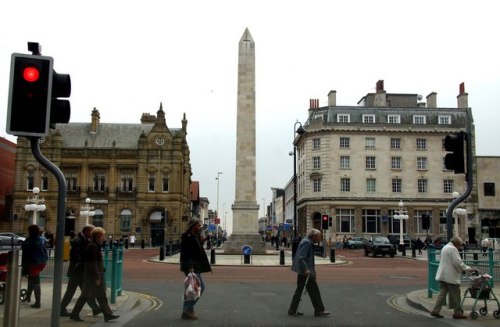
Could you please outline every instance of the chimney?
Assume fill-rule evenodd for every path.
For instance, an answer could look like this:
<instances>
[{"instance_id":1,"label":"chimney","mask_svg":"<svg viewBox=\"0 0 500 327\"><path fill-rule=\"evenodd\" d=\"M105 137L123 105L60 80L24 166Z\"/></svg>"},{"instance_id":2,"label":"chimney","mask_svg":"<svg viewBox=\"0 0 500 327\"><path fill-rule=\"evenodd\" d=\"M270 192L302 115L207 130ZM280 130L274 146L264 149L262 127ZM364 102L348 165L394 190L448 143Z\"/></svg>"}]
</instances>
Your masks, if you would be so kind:
<instances>
[{"instance_id":1,"label":"chimney","mask_svg":"<svg viewBox=\"0 0 500 327\"><path fill-rule=\"evenodd\" d=\"M384 82L383 80L379 80L376 84L376 93L374 97L374 106L377 107L386 107L386 92L384 89Z\"/></svg>"},{"instance_id":2,"label":"chimney","mask_svg":"<svg viewBox=\"0 0 500 327\"><path fill-rule=\"evenodd\" d=\"M459 86L459 94L457 97L457 104L458 108L468 108L468 95L465 91L465 86L463 81Z\"/></svg>"},{"instance_id":3,"label":"chimney","mask_svg":"<svg viewBox=\"0 0 500 327\"><path fill-rule=\"evenodd\" d=\"M435 92L431 92L426 98L427 103L427 107L430 108L437 108L437 93Z\"/></svg>"},{"instance_id":4,"label":"chimney","mask_svg":"<svg viewBox=\"0 0 500 327\"><path fill-rule=\"evenodd\" d=\"M315 109L319 108L319 99L310 99L310 109Z\"/></svg>"},{"instance_id":5,"label":"chimney","mask_svg":"<svg viewBox=\"0 0 500 327\"><path fill-rule=\"evenodd\" d=\"M91 122L90 133L92 134L96 134L100 121L100 115L98 110L94 107L94 108L91 115Z\"/></svg>"},{"instance_id":6,"label":"chimney","mask_svg":"<svg viewBox=\"0 0 500 327\"><path fill-rule=\"evenodd\" d=\"M328 106L336 106L336 92L335 90L331 90L328 94Z\"/></svg>"}]
</instances>

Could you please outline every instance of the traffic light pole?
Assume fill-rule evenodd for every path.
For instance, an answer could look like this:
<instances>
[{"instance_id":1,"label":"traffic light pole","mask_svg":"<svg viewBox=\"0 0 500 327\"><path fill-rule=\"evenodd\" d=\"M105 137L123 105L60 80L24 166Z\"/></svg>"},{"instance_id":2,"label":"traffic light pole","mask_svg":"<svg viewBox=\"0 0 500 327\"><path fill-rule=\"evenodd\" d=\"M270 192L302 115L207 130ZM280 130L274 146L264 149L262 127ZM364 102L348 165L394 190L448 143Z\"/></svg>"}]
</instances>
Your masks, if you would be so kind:
<instances>
[{"instance_id":1,"label":"traffic light pole","mask_svg":"<svg viewBox=\"0 0 500 327\"><path fill-rule=\"evenodd\" d=\"M38 137L29 137L31 144L31 149L34 156L37 161L48 170L53 173L57 180L58 184L58 197L57 216L56 239L54 258L54 276L53 291L52 304L51 327L59 327L60 311L61 294L62 288L63 266L63 252L64 242L65 220L65 207L67 188L64 176L60 169L53 163L43 156L40 150L39 142L40 138Z\"/></svg>"},{"instance_id":2,"label":"traffic light pole","mask_svg":"<svg viewBox=\"0 0 500 327\"><path fill-rule=\"evenodd\" d=\"M472 157L472 116L471 109L467 107L467 117L466 136L465 134L466 142L466 179L467 187L465 192L458 197L452 201L447 210L446 215L446 222L447 234L448 242L453 236L453 211L457 205L467 198L470 194L472 190L473 184Z\"/></svg>"}]
</instances>

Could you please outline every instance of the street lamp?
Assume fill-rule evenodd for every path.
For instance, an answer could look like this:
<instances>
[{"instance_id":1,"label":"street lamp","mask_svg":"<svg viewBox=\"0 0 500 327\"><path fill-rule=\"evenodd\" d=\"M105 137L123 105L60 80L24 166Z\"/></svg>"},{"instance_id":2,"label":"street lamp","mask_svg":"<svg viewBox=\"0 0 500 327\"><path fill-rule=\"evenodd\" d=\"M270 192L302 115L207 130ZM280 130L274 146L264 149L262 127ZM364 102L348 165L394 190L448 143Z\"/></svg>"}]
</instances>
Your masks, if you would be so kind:
<instances>
[{"instance_id":1,"label":"street lamp","mask_svg":"<svg viewBox=\"0 0 500 327\"><path fill-rule=\"evenodd\" d=\"M91 200L90 198L86 198L85 201L85 205L82 206L80 212L80 216L85 216L85 225L88 225L89 223L89 217L93 217L95 214L94 207L90 206Z\"/></svg>"},{"instance_id":2,"label":"street lamp","mask_svg":"<svg viewBox=\"0 0 500 327\"><path fill-rule=\"evenodd\" d=\"M39 197L40 190L38 187L34 187L32 191L33 193L33 197L28 197L26 201L27 204L25 206L25 211L33 211L33 215L32 222L33 225L37 225L37 212L40 211L44 211L46 210L46 206L44 203L45 199L43 197Z\"/></svg>"},{"instance_id":3,"label":"street lamp","mask_svg":"<svg viewBox=\"0 0 500 327\"><path fill-rule=\"evenodd\" d=\"M454 209L453 208L454 220L454 235L458 237L460 236L459 233L459 219L465 217L467 213L466 209L461 206ZM458 198L459 194L459 193L455 191L455 192L452 193L453 200L454 199Z\"/></svg>"},{"instance_id":4,"label":"street lamp","mask_svg":"<svg viewBox=\"0 0 500 327\"><path fill-rule=\"evenodd\" d=\"M294 208L293 219L293 230L292 251L292 256L293 258L298 247L299 242L297 232L297 175L297 171L296 165L297 167L296 148L297 148L295 140L298 133L299 137L305 133L305 130L300 122L297 120L294 124L293 139L293 175L294 193L293 204ZM299 126L297 129L297 124Z\"/></svg>"},{"instance_id":5,"label":"street lamp","mask_svg":"<svg viewBox=\"0 0 500 327\"><path fill-rule=\"evenodd\" d=\"M216 248L218 244L218 231L219 205L219 187L220 175L224 174L221 172L217 172L217 178L216 176L217 184L217 202L215 223L216 231Z\"/></svg>"},{"instance_id":6,"label":"street lamp","mask_svg":"<svg viewBox=\"0 0 500 327\"><path fill-rule=\"evenodd\" d=\"M406 255L403 234L403 220L408 220L409 217L406 210L404 208L404 204L402 200L401 199L399 203L398 202L399 210L395 210L396 213L393 218L399 220L400 228L400 238L399 245L402 253L402 257Z\"/></svg>"}]
</instances>

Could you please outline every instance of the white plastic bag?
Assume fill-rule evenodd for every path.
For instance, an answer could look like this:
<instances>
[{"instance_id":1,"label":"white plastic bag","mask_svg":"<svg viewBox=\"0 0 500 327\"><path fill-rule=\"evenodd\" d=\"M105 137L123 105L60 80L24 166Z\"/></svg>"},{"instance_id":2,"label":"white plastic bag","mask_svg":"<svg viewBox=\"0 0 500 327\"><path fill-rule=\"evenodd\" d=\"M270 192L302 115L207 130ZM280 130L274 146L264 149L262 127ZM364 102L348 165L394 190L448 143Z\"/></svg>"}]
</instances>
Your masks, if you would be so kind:
<instances>
[{"instance_id":1,"label":"white plastic bag","mask_svg":"<svg viewBox=\"0 0 500 327\"><path fill-rule=\"evenodd\" d=\"M190 301L197 300L201 295L201 283L199 278L192 272L188 274L189 275L185 278L184 285L184 301Z\"/></svg>"}]
</instances>

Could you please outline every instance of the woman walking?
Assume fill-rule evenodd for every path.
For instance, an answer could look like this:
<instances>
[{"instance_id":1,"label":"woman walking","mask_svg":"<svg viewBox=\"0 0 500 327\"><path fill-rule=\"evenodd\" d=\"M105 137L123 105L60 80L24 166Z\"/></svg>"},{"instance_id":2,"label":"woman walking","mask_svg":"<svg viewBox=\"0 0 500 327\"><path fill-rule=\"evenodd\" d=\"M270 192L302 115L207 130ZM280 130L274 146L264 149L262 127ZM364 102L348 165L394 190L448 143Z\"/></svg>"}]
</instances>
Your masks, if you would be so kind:
<instances>
[{"instance_id":1,"label":"woman walking","mask_svg":"<svg viewBox=\"0 0 500 327\"><path fill-rule=\"evenodd\" d=\"M31 301L31 295L33 291L35 295L35 303L30 306L33 308L41 308L41 297L40 274L45 267L48 257L44 242L41 236L40 228L36 225L30 225L28 228L28 236L22 245L22 274L28 277L28 286L26 298L27 303Z\"/></svg>"}]
</instances>

